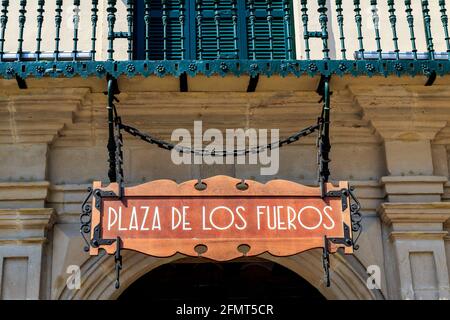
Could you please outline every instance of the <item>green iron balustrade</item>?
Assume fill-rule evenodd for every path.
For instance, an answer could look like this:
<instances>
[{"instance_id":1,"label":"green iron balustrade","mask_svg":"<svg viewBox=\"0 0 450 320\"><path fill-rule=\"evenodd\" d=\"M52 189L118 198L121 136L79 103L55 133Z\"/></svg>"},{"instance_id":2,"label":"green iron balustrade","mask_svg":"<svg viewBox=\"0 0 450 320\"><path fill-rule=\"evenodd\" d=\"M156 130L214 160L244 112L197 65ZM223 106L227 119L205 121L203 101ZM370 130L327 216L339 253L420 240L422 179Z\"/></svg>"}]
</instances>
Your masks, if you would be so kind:
<instances>
[{"instance_id":1,"label":"green iron balustrade","mask_svg":"<svg viewBox=\"0 0 450 320\"><path fill-rule=\"evenodd\" d=\"M212 74L289 75L316 74L391 75L446 74L450 72L450 40L446 0L406 0L182 0L106 0L102 1L58 0L38 0L31 9L30 1L22 0L15 2L1 0L0 5L0 75L5 78L36 76L86 76L151 75ZM100 52L99 25L106 25L106 49ZM12 39L9 32L14 26L17 39ZM128 45L118 47L117 42L126 40ZM47 48L50 38L54 39L52 48ZM84 18L89 28L81 29ZM67 34L67 26L72 26L72 35ZM296 5L298 9L298 17L293 17ZM119 23L126 30L117 31ZM34 31L35 44L29 36ZM49 34L49 23L53 32ZM392 46L392 51L384 50Z\"/></svg>"}]
</instances>

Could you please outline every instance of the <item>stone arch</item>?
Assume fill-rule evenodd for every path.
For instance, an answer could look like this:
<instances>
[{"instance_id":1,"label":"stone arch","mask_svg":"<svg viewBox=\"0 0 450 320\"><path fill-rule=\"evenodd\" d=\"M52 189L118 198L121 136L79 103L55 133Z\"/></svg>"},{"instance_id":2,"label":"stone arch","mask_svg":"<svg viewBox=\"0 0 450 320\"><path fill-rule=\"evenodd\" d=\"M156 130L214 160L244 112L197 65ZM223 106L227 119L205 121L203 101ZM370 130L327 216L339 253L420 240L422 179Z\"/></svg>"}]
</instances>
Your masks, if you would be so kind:
<instances>
[{"instance_id":1,"label":"stone arch","mask_svg":"<svg viewBox=\"0 0 450 320\"><path fill-rule=\"evenodd\" d=\"M310 283L327 299L334 300L360 299L365 300L384 299L383 294L378 290L369 290L366 285L365 276L365 267L353 256L344 256L338 253L330 256L331 270L331 287L327 288L323 283L322 250L316 249L304 252L300 254L288 257L276 257L269 254L264 254L259 257L281 265L293 271ZM145 274L164 264L174 262L186 256L178 254L168 258L155 258L133 251L124 251L123 256L123 263L124 267L121 273L121 289L115 290L115 281L114 258L102 252L99 256L89 258L81 267L82 285L80 290L75 291L64 288L58 299L65 300L79 299L96 300L102 300L117 299L123 291Z\"/></svg>"}]
</instances>

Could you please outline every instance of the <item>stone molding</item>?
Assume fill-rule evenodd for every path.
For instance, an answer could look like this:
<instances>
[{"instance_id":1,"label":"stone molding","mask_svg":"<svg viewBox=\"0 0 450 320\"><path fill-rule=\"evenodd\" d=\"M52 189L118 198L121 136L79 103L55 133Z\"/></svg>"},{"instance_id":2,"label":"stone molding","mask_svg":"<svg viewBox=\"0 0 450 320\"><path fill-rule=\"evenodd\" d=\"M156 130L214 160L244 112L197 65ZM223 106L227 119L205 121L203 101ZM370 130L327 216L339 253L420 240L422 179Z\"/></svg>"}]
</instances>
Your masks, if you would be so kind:
<instances>
[{"instance_id":1,"label":"stone molding","mask_svg":"<svg viewBox=\"0 0 450 320\"><path fill-rule=\"evenodd\" d=\"M32 182L0 182L0 208L6 208L10 209L15 207L19 204L22 208L25 206L30 206L34 208L44 207L46 198L47 198L50 184L48 181L36 181Z\"/></svg>"},{"instance_id":2,"label":"stone molding","mask_svg":"<svg viewBox=\"0 0 450 320\"><path fill-rule=\"evenodd\" d=\"M0 209L0 233L1 235L0 242L16 243L19 242L37 242L46 240L46 231L54 224L54 209L41 208L39 209Z\"/></svg>"},{"instance_id":3,"label":"stone molding","mask_svg":"<svg viewBox=\"0 0 450 320\"><path fill-rule=\"evenodd\" d=\"M450 203L440 202L436 202L432 203L383 203L378 210L380 217L386 225L391 225L397 223L438 223L442 224L450 219Z\"/></svg>"},{"instance_id":4,"label":"stone molding","mask_svg":"<svg viewBox=\"0 0 450 320\"><path fill-rule=\"evenodd\" d=\"M381 183L390 202L435 202L440 201L442 196L444 193L444 184L448 182L448 177L434 176L387 176L381 178Z\"/></svg>"}]
</instances>

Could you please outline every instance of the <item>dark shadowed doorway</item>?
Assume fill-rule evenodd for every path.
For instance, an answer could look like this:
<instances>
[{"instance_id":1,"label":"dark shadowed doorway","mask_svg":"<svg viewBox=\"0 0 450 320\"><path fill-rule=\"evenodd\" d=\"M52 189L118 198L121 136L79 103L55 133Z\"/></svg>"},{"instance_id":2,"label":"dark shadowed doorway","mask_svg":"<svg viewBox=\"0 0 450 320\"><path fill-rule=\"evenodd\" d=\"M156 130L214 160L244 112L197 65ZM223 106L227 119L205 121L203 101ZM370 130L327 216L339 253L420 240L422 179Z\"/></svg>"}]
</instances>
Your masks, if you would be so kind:
<instances>
[{"instance_id":1,"label":"dark shadowed doorway","mask_svg":"<svg viewBox=\"0 0 450 320\"><path fill-rule=\"evenodd\" d=\"M163 265L146 274L129 286L118 299L130 301L144 299L149 303L179 302L184 303L200 303L210 301L224 303L243 303L253 301L267 301L273 303L295 303L307 300L325 300L318 290L294 272L276 263L260 259L252 259L247 261L239 260L233 262L221 263L192 259L187 259Z\"/></svg>"}]
</instances>

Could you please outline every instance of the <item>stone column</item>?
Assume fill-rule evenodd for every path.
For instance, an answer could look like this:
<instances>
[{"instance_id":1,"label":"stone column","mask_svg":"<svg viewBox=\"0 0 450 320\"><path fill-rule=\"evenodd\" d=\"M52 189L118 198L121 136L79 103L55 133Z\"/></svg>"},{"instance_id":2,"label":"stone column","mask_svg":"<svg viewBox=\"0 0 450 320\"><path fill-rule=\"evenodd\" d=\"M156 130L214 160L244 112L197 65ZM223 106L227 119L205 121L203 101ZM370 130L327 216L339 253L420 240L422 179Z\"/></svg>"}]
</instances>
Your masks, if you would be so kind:
<instances>
[{"instance_id":1,"label":"stone column","mask_svg":"<svg viewBox=\"0 0 450 320\"><path fill-rule=\"evenodd\" d=\"M430 100L448 98L437 95L430 97L430 90L422 86L407 87L403 86L377 86L376 88L360 87L352 89L358 104L362 107L364 119L370 122L384 142L387 173L381 180L385 193L385 201L377 211L384 223L385 259L385 267L389 284L390 297L404 299L450 299L449 277L444 240L448 234L443 225L450 217L450 203L441 201L448 178L448 167L446 158L440 166L436 166L437 154L433 152L432 143L436 136L447 124L446 117L438 107L439 102Z\"/></svg>"},{"instance_id":2,"label":"stone column","mask_svg":"<svg viewBox=\"0 0 450 320\"><path fill-rule=\"evenodd\" d=\"M41 296L41 273L43 250L43 245L46 240L46 230L52 224L53 209L43 209L0 209L0 299L10 300L13 299L39 299Z\"/></svg>"},{"instance_id":3,"label":"stone column","mask_svg":"<svg viewBox=\"0 0 450 320\"><path fill-rule=\"evenodd\" d=\"M72 88L54 88L49 84L50 88L30 88L26 90L20 90L15 86L8 87L0 104L0 177L0 299L34 299L47 298L49 272L50 268L46 262L51 255L51 246L45 246L48 237L47 232L55 221L54 208L47 208L47 198L50 186L47 175L49 146L62 129L73 123L74 112L79 108L89 90Z\"/></svg>"}]
</instances>

